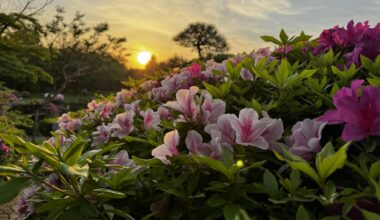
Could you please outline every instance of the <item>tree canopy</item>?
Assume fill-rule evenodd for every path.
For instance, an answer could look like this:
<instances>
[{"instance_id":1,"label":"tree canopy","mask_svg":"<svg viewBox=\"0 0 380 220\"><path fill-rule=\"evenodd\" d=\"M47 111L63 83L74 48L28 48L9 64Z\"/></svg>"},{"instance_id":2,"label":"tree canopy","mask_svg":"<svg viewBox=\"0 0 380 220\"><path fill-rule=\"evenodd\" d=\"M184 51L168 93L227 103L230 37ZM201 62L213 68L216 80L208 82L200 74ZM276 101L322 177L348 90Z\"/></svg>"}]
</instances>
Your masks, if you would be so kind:
<instances>
[{"instance_id":1,"label":"tree canopy","mask_svg":"<svg viewBox=\"0 0 380 220\"><path fill-rule=\"evenodd\" d=\"M174 37L173 40L182 46L187 47L194 48L198 53L199 59L203 59L204 53L219 53L224 52L229 50L228 44L225 38L220 34L218 32L215 26L211 24L202 23L198 22L199 23L194 23L190 24L187 28Z\"/></svg>"}]
</instances>

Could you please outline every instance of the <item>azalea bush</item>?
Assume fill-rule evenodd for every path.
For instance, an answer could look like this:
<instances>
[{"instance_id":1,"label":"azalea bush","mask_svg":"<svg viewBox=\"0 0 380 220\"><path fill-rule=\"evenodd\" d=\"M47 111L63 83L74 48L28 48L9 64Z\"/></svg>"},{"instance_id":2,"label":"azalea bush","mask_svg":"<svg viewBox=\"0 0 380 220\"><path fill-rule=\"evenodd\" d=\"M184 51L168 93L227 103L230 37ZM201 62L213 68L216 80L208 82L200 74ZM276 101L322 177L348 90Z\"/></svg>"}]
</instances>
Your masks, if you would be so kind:
<instances>
[{"instance_id":1,"label":"azalea bush","mask_svg":"<svg viewBox=\"0 0 380 220\"><path fill-rule=\"evenodd\" d=\"M16 91L10 89L1 85L0 81L0 133L4 134L13 135L18 135L24 137L25 133L23 129L31 127L32 123L30 116L21 114L21 112L13 109L12 106L17 103L18 99ZM11 161L18 159L14 157L15 153L13 149L10 149L4 141L0 137L0 166Z\"/></svg>"},{"instance_id":2,"label":"azalea bush","mask_svg":"<svg viewBox=\"0 0 380 220\"><path fill-rule=\"evenodd\" d=\"M337 28L323 31L319 38L313 39L302 32L299 36L290 37L282 30L279 37L263 36L263 40L277 44L275 49L264 48L238 55L221 63L212 61L195 63L163 78L154 77L124 82L125 88L113 96L99 98L90 102L87 109L63 114L59 119L59 128L50 139L38 145L13 135L1 134L2 141L21 155L18 163L0 166L0 174L10 179L0 185L0 203L8 202L23 190L17 204L20 217L35 219L280 219L377 219L380 215L380 172L379 147L380 91L378 86L379 52L372 56L363 51L358 62L348 59L347 53L366 44L380 45L376 37L380 30L361 23L355 25L350 22L347 29ZM326 33L330 34L335 43L326 46ZM347 48L336 41L347 35Z\"/></svg>"}]
</instances>

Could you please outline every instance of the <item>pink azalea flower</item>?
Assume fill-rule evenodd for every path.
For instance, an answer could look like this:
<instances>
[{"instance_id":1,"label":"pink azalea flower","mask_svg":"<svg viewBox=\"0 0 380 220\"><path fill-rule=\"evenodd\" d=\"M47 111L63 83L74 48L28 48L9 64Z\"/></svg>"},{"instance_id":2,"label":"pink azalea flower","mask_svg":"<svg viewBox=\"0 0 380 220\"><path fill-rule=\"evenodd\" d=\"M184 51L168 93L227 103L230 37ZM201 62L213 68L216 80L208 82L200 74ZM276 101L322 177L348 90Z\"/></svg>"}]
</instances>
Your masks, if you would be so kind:
<instances>
[{"instance_id":1,"label":"pink azalea flower","mask_svg":"<svg viewBox=\"0 0 380 220\"><path fill-rule=\"evenodd\" d=\"M132 168L137 166L136 165L133 160L130 159L127 151L123 150L121 150L121 151L117 153L111 163L111 165L116 165L130 167Z\"/></svg>"},{"instance_id":2,"label":"pink azalea flower","mask_svg":"<svg viewBox=\"0 0 380 220\"><path fill-rule=\"evenodd\" d=\"M149 91L154 88L157 84L158 82L155 80L148 80L144 82L139 86L144 90L147 91Z\"/></svg>"},{"instance_id":3,"label":"pink azalea flower","mask_svg":"<svg viewBox=\"0 0 380 220\"><path fill-rule=\"evenodd\" d=\"M204 98L203 104L201 106L202 113L201 111L202 116L201 120L204 125L212 123L216 123L216 122L220 115L224 114L226 105L225 102L219 99L215 99L213 100L210 94L206 91L205 90L202 94Z\"/></svg>"},{"instance_id":4,"label":"pink azalea flower","mask_svg":"<svg viewBox=\"0 0 380 220\"><path fill-rule=\"evenodd\" d=\"M96 100L93 100L87 104L87 111L91 112L96 110L98 106L98 104Z\"/></svg>"},{"instance_id":5,"label":"pink azalea flower","mask_svg":"<svg viewBox=\"0 0 380 220\"><path fill-rule=\"evenodd\" d=\"M246 146L254 146L264 150L268 149L269 145L265 138L261 136L263 132L267 129L268 125L268 121L264 120L260 120L257 112L252 109L246 108L241 110L239 114L239 118L232 114L231 120L231 124L236 133L236 143Z\"/></svg>"},{"instance_id":6,"label":"pink azalea flower","mask_svg":"<svg viewBox=\"0 0 380 220\"><path fill-rule=\"evenodd\" d=\"M281 119L274 119L270 118L267 112L263 111L262 114L265 117L259 120L268 125L266 127L265 129L261 135L267 141L269 145L269 148L274 149L279 148L276 146L280 144L276 142L280 139L281 139L284 129L283 123Z\"/></svg>"},{"instance_id":7,"label":"pink azalea flower","mask_svg":"<svg viewBox=\"0 0 380 220\"><path fill-rule=\"evenodd\" d=\"M239 52L236 56L231 59L234 64L237 65L243 60L245 56L243 55L245 54L240 53Z\"/></svg>"},{"instance_id":8,"label":"pink azalea flower","mask_svg":"<svg viewBox=\"0 0 380 220\"><path fill-rule=\"evenodd\" d=\"M32 200L33 198L40 188L35 185L33 185L26 188L22 191L21 195L18 200L15 208L16 208L17 213L20 218L25 219L30 215L34 213L35 209L34 205Z\"/></svg>"},{"instance_id":9,"label":"pink azalea flower","mask_svg":"<svg viewBox=\"0 0 380 220\"><path fill-rule=\"evenodd\" d=\"M203 139L201 135L197 132L194 130L190 130L187 135L185 142L187 147L191 154L198 154L210 157L216 159L221 159L221 150L220 145L212 145L205 143L203 143Z\"/></svg>"},{"instance_id":10,"label":"pink azalea flower","mask_svg":"<svg viewBox=\"0 0 380 220\"><path fill-rule=\"evenodd\" d=\"M46 141L49 143L53 146L56 147L58 147L59 145L60 148L63 152L67 150L75 140L77 138L73 135L69 137L66 137L64 133L65 132L59 131L57 133L56 131L56 136L50 138ZM58 146L56 145L58 144Z\"/></svg>"},{"instance_id":11,"label":"pink azalea flower","mask_svg":"<svg viewBox=\"0 0 380 220\"><path fill-rule=\"evenodd\" d=\"M113 107L114 107L113 103L109 102L104 102L99 105L98 106L97 110L95 110L99 112L99 117L102 118L108 118L112 112Z\"/></svg>"},{"instance_id":12,"label":"pink azalea flower","mask_svg":"<svg viewBox=\"0 0 380 220\"><path fill-rule=\"evenodd\" d=\"M135 114L133 111L129 111L129 112L118 114L113 121L111 127L113 131L112 135L110 136L114 137L118 137L120 139L130 134L134 129L133 125L133 121Z\"/></svg>"},{"instance_id":13,"label":"pink azalea flower","mask_svg":"<svg viewBox=\"0 0 380 220\"><path fill-rule=\"evenodd\" d=\"M263 58L268 58L268 60L272 60L275 58L271 56L271 52L269 47L265 47L267 48L261 48L256 51L253 51L249 54L248 55L254 62L256 64Z\"/></svg>"},{"instance_id":14,"label":"pink azalea flower","mask_svg":"<svg viewBox=\"0 0 380 220\"><path fill-rule=\"evenodd\" d=\"M135 89L131 89L127 90L128 89L123 89L117 93L116 96L116 101L117 105L121 105L121 104L129 102L133 97L134 95L135 97L136 91Z\"/></svg>"},{"instance_id":15,"label":"pink azalea flower","mask_svg":"<svg viewBox=\"0 0 380 220\"><path fill-rule=\"evenodd\" d=\"M227 72L226 68L225 63L218 63L211 59L206 62L206 69L210 74L211 72L210 77L213 78L217 79L218 77L218 75L214 74L212 74L213 71L217 71L222 73L226 73Z\"/></svg>"},{"instance_id":16,"label":"pink azalea flower","mask_svg":"<svg viewBox=\"0 0 380 220\"><path fill-rule=\"evenodd\" d=\"M177 149L178 143L179 145L179 140L180 138L177 130L175 130L165 134L164 139L164 144L161 145L152 150L152 156L156 158L161 160L163 163L168 164L171 162L167 159L167 156L170 156L179 155L179 153Z\"/></svg>"},{"instance_id":17,"label":"pink azalea flower","mask_svg":"<svg viewBox=\"0 0 380 220\"><path fill-rule=\"evenodd\" d=\"M55 95L55 97L53 99L56 101L63 101L64 99L64 95L59 93L60 94Z\"/></svg>"},{"instance_id":18,"label":"pink azalea flower","mask_svg":"<svg viewBox=\"0 0 380 220\"><path fill-rule=\"evenodd\" d=\"M99 126L98 125L96 132L95 130L92 134L93 138L93 145L100 145L108 142L111 135L111 126L107 126L103 124Z\"/></svg>"},{"instance_id":19,"label":"pink azalea flower","mask_svg":"<svg viewBox=\"0 0 380 220\"><path fill-rule=\"evenodd\" d=\"M313 155L321 150L320 141L322 134L323 129L327 123L319 121L316 119L310 120L312 119L307 119L297 122L292 128L292 135L284 139L286 143L289 147L289 151L304 158L308 160L312 158Z\"/></svg>"},{"instance_id":20,"label":"pink azalea flower","mask_svg":"<svg viewBox=\"0 0 380 220\"><path fill-rule=\"evenodd\" d=\"M177 91L176 96L177 101L171 101L167 102L164 106L171 108L178 111L182 113L186 120L191 121L195 120L195 119L197 115L200 110L199 105L197 105L194 99L195 96L199 90L199 88L195 86L193 86L189 88L191 89L181 89Z\"/></svg>"},{"instance_id":21,"label":"pink azalea flower","mask_svg":"<svg viewBox=\"0 0 380 220\"><path fill-rule=\"evenodd\" d=\"M82 121L79 119L74 119L70 116L68 114L64 114L58 118L58 125L61 130L65 130L74 131L78 129L82 124Z\"/></svg>"},{"instance_id":22,"label":"pink azalea flower","mask_svg":"<svg viewBox=\"0 0 380 220\"><path fill-rule=\"evenodd\" d=\"M162 88L163 86L165 90L172 93L173 92L178 90L179 89L184 89L189 88L189 84L191 83L191 76L189 72L187 71L186 71L181 72L181 73L170 76L163 80L161 82Z\"/></svg>"},{"instance_id":23,"label":"pink azalea flower","mask_svg":"<svg viewBox=\"0 0 380 220\"><path fill-rule=\"evenodd\" d=\"M253 81L253 76L251 72L245 68L242 68L240 72L240 74L243 80L248 80Z\"/></svg>"},{"instance_id":24,"label":"pink azalea flower","mask_svg":"<svg viewBox=\"0 0 380 220\"><path fill-rule=\"evenodd\" d=\"M157 111L159 115L159 118L162 120L167 120L171 119L171 115L168 109L164 107L160 106L161 107L158 107Z\"/></svg>"},{"instance_id":25,"label":"pink azalea flower","mask_svg":"<svg viewBox=\"0 0 380 220\"><path fill-rule=\"evenodd\" d=\"M141 100L137 100L131 103L124 104L124 108L126 112L130 111L131 110L135 112L135 114L138 114L140 111L140 104Z\"/></svg>"},{"instance_id":26,"label":"pink azalea flower","mask_svg":"<svg viewBox=\"0 0 380 220\"><path fill-rule=\"evenodd\" d=\"M58 119L58 123L66 123L70 121L71 120L73 119L68 115L70 114L65 113L61 115Z\"/></svg>"},{"instance_id":27,"label":"pink azalea flower","mask_svg":"<svg viewBox=\"0 0 380 220\"><path fill-rule=\"evenodd\" d=\"M152 99L156 101L164 101L169 99L170 95L170 94L169 90L165 87L156 87L158 88L153 88L151 92L149 94L151 99Z\"/></svg>"},{"instance_id":28,"label":"pink azalea flower","mask_svg":"<svg viewBox=\"0 0 380 220\"><path fill-rule=\"evenodd\" d=\"M356 80L351 83L351 88L344 87L338 91L334 97L333 101L336 108L335 110L330 110L320 117L319 120L328 122L328 124L339 124L343 123L345 124L342 135L342 139L345 141L359 141L370 136L380 136L380 87L365 86L360 97L359 98L357 93L364 80Z\"/></svg>"},{"instance_id":29,"label":"pink azalea flower","mask_svg":"<svg viewBox=\"0 0 380 220\"><path fill-rule=\"evenodd\" d=\"M216 124L210 124L206 126L204 130L209 134L212 136L220 136L220 142L223 144L227 144L231 150L233 144L234 146L235 142L236 131L232 128L231 121L231 120L235 119L233 114L222 114L218 119Z\"/></svg>"},{"instance_id":30,"label":"pink azalea flower","mask_svg":"<svg viewBox=\"0 0 380 220\"><path fill-rule=\"evenodd\" d=\"M160 118L157 112L155 112L151 109L148 109L145 111L140 112L140 114L143 118L143 127L144 129L148 129L153 128L158 130L159 129L158 125L160 124Z\"/></svg>"},{"instance_id":31,"label":"pink azalea flower","mask_svg":"<svg viewBox=\"0 0 380 220\"><path fill-rule=\"evenodd\" d=\"M51 173L46 179L45 177L45 181L51 185L59 187L59 181L58 183L59 178L57 174L55 173ZM44 184L41 186L43 187L45 192L47 192L52 193L53 191L53 189L52 189L46 185Z\"/></svg>"}]
</instances>

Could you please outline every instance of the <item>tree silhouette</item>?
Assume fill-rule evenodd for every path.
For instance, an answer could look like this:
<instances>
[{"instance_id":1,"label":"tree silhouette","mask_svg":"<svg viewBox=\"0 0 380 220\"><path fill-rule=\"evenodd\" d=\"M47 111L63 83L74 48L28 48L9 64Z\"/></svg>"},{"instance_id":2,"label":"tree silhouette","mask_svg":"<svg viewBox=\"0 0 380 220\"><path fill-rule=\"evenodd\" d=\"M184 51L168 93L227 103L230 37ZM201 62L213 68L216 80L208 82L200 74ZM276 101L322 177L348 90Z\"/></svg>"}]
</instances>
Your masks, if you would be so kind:
<instances>
[{"instance_id":1,"label":"tree silhouette","mask_svg":"<svg viewBox=\"0 0 380 220\"><path fill-rule=\"evenodd\" d=\"M199 23L192 23L184 30L172 39L180 45L186 47L191 47L197 50L199 59L203 60L203 53L206 52L210 53L211 52L215 52L219 53L221 52L228 51L229 47L224 37L218 33L217 29L214 25L202 23L198 22Z\"/></svg>"}]
</instances>

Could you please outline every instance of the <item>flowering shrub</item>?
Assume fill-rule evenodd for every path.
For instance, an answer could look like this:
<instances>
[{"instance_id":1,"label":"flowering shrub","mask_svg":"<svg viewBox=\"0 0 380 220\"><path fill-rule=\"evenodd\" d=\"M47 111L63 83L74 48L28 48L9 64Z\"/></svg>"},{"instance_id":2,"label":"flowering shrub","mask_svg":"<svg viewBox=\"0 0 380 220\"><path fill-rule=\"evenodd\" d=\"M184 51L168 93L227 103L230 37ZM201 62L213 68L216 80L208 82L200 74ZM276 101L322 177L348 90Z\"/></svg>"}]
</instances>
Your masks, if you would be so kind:
<instances>
[{"instance_id":1,"label":"flowering shrub","mask_svg":"<svg viewBox=\"0 0 380 220\"><path fill-rule=\"evenodd\" d=\"M289 38L282 29L279 39L269 36L263 36L264 40L276 43L278 47L272 52L267 47L248 54L240 54L221 63L211 61L196 63L164 78L152 78L142 81L131 79L123 84L129 86L113 96L91 101L85 110L63 114L59 119L59 128L51 138L39 146L12 135L1 134L2 139L13 149L22 154L22 163L0 166L0 175L10 177L9 181L0 185L0 202L8 202L24 189L18 204L20 216L38 219L46 218L57 219L75 218L80 219L272 219L377 219L380 215L380 177L378 109L379 104L376 66L380 64L380 58L363 57L363 67L341 65L342 60L348 64L339 48L334 46L317 54L312 53L313 49L321 47L321 40L309 41L311 37L302 32L300 36Z\"/></svg>"}]
</instances>

